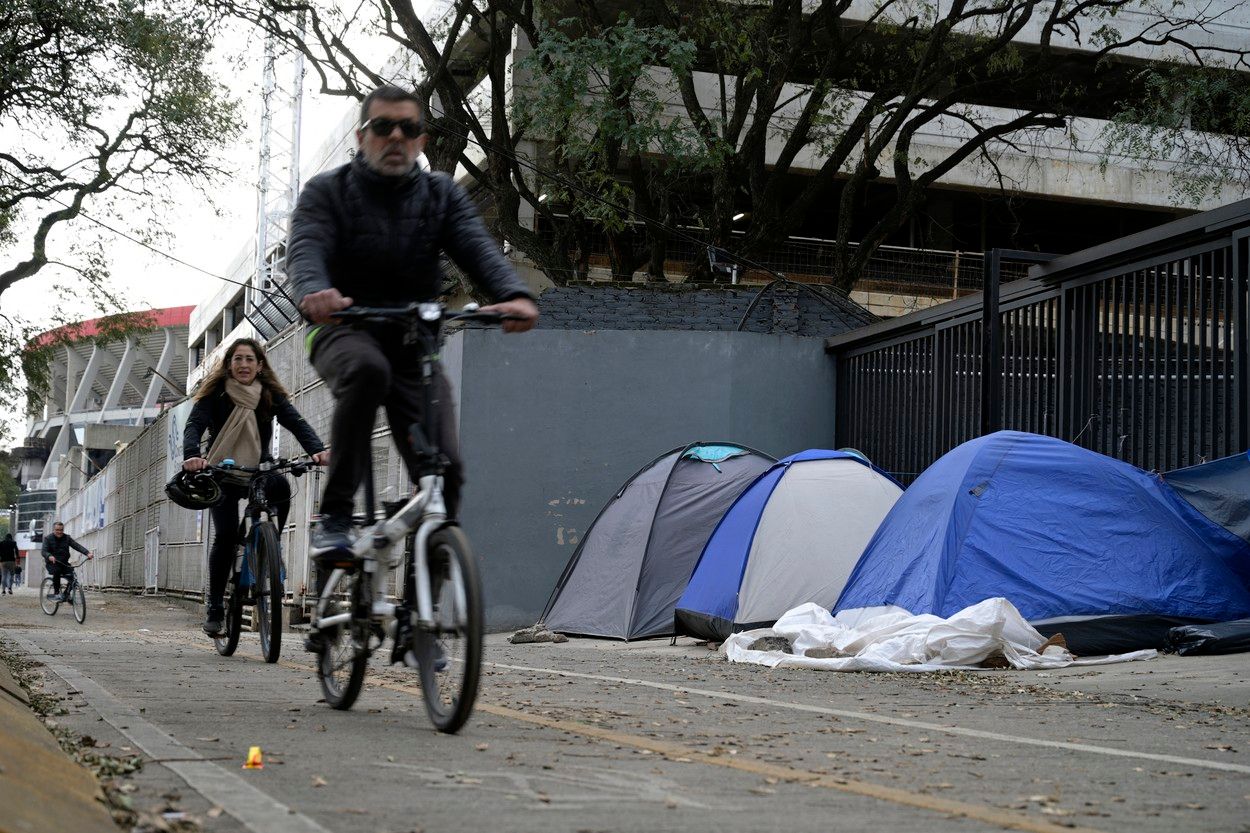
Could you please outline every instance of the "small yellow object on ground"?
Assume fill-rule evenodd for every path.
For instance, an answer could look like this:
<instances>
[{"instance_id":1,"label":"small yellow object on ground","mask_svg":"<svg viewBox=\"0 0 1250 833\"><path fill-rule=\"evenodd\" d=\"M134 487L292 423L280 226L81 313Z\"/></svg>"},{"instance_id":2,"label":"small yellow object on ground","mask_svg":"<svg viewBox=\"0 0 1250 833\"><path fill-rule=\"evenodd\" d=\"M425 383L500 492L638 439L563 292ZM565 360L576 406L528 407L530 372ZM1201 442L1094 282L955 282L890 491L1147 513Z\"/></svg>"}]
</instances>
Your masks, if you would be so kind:
<instances>
[{"instance_id":1,"label":"small yellow object on ground","mask_svg":"<svg viewBox=\"0 0 1250 833\"><path fill-rule=\"evenodd\" d=\"M246 761L242 768L245 769L263 769L263 762L261 748L258 746L251 746L249 750Z\"/></svg>"}]
</instances>

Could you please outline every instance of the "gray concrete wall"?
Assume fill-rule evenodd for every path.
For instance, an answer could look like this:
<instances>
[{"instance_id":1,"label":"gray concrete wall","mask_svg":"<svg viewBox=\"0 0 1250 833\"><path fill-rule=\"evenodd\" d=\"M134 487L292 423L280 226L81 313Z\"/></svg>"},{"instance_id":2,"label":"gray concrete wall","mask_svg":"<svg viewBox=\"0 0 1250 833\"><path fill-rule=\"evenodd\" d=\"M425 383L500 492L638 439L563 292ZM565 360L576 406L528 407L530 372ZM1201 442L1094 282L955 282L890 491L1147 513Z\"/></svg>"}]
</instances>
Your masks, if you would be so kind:
<instances>
[{"instance_id":1,"label":"gray concrete wall","mask_svg":"<svg viewBox=\"0 0 1250 833\"><path fill-rule=\"evenodd\" d=\"M452 334L443 349L443 361L457 389L460 434L469 477L461 516L482 565L489 628L500 631L534 623L564 565L603 504L632 473L666 450L698 440L746 444L777 457L810 447L830 445L834 438L834 361L824 353L823 339L742 332L538 330L518 337L490 329ZM180 451L181 426L176 409L165 411L83 488L62 495L58 513L69 531L100 556L81 574L92 585L143 588L147 569L156 569L156 588L196 596L204 590L206 550L212 533L208 519L167 502L162 486L178 465L167 454ZM327 441L333 401L302 354L302 330L294 327L269 343L269 361L290 391L296 407ZM309 518L319 505L321 474L313 473L299 481L282 539L287 569L287 603L307 607ZM411 489L383 417L372 435L378 494L391 499ZM289 432L278 431L282 457L301 453ZM146 565L145 542L156 529L158 564Z\"/></svg>"},{"instance_id":2,"label":"gray concrete wall","mask_svg":"<svg viewBox=\"0 0 1250 833\"><path fill-rule=\"evenodd\" d=\"M819 339L739 332L573 331L539 330L519 337L477 330L452 337L444 353L449 372L458 386L462 451L469 476L460 518L480 558L487 601L488 626L496 631L531 624L537 619L562 569L601 507L631 474L664 451L694 441L731 441L780 457L810 447L827 447L834 441L834 365Z\"/></svg>"}]
</instances>

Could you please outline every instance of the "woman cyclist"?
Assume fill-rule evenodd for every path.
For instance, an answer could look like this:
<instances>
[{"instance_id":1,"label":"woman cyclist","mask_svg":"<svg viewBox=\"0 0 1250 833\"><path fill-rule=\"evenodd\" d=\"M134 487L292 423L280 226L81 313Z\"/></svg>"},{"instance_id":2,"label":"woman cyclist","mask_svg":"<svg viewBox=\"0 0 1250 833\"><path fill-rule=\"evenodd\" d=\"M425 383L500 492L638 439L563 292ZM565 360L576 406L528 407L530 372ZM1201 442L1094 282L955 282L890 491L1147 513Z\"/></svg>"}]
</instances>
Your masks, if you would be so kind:
<instances>
[{"instance_id":1,"label":"woman cyclist","mask_svg":"<svg viewBox=\"0 0 1250 833\"><path fill-rule=\"evenodd\" d=\"M273 418L290 431L315 464L323 465L329 461L329 452L311 427L291 405L286 391L269 366L260 343L243 337L231 343L220 364L207 377L196 394L195 403L184 430L184 470L197 471L228 458L240 466L253 467L271 458L269 450ZM211 509L215 534L209 556L209 590L204 631L211 636L221 632L224 618L223 596L238 542L239 500L247 498L247 480L223 481L224 499ZM289 481L280 475L270 475L274 480L265 487L268 497L278 496L278 529L283 528L290 501ZM201 438L207 429L210 436L208 453L201 453Z\"/></svg>"}]
</instances>

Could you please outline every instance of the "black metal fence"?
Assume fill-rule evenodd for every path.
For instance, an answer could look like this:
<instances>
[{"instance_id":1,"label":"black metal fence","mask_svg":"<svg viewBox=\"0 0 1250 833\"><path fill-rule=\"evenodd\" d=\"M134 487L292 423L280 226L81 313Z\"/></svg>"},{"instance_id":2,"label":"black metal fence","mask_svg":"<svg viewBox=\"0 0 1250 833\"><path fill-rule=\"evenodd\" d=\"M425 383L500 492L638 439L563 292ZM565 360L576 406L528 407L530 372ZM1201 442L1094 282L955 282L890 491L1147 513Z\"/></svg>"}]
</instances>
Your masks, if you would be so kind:
<instances>
[{"instance_id":1,"label":"black metal fence","mask_svg":"<svg viewBox=\"0 0 1250 833\"><path fill-rule=\"evenodd\" d=\"M1062 258L1038 255L1027 279L990 286L997 288L830 339L827 348L838 357L838 444L859 449L907 483L938 457L964 441L1003 428L1053 435L1145 468L1164 471L1232 454L1250 448L1250 390L1247 319L1250 260L1250 199ZM998 256L1021 258L1023 253L986 253L986 274L995 275Z\"/></svg>"}]
</instances>

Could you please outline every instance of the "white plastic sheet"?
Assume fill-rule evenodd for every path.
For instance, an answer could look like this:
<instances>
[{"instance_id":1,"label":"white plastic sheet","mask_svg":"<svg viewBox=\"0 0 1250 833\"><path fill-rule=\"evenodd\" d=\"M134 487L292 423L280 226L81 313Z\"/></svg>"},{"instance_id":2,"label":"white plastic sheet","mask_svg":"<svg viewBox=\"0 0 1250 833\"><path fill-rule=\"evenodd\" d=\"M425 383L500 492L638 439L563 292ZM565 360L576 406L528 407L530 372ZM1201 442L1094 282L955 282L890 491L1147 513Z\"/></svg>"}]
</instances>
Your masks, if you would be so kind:
<instances>
[{"instance_id":1,"label":"white plastic sheet","mask_svg":"<svg viewBox=\"0 0 1250 833\"><path fill-rule=\"evenodd\" d=\"M946 619L928 614L914 615L898 607L842 611L836 617L820 606L809 602L785 613L771 629L758 629L732 635L722 647L730 661L778 667L800 667L836 671L919 672L976 668L990 657L1000 654L1016 669L1048 669L1156 658L1157 651L1147 650L1111 656L1077 658L1062 647L1052 645L1038 653L1045 640L1006 598L992 598L971 606ZM751 650L749 646L761 637L783 637L791 642L794 652ZM820 656L807 656L815 650Z\"/></svg>"}]
</instances>

